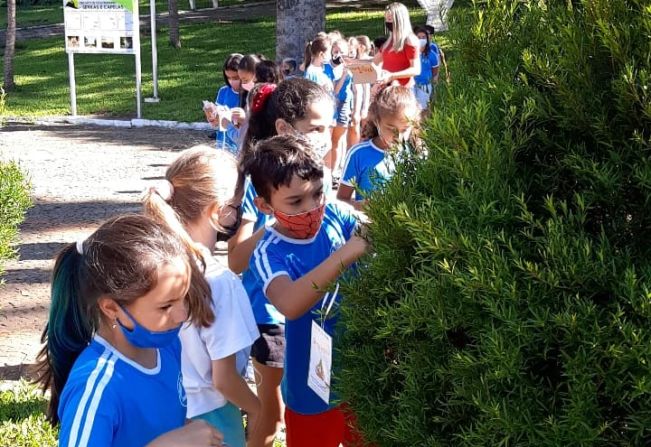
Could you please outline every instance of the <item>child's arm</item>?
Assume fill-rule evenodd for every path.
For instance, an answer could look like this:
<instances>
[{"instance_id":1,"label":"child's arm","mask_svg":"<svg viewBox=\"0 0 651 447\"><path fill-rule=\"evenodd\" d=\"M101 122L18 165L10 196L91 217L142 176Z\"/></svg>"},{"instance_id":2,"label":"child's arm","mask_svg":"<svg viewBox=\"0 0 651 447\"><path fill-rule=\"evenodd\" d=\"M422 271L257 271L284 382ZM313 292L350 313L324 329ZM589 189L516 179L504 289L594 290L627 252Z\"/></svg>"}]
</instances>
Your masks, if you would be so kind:
<instances>
[{"instance_id":1,"label":"child's arm","mask_svg":"<svg viewBox=\"0 0 651 447\"><path fill-rule=\"evenodd\" d=\"M289 276L283 274L271 280L265 291L265 295L278 310L290 320L299 318L311 309L323 296L328 286L339 277L342 272L364 254L367 248L367 241L354 234L344 245L334 252L319 265L299 279L292 281Z\"/></svg>"},{"instance_id":2,"label":"child's arm","mask_svg":"<svg viewBox=\"0 0 651 447\"><path fill-rule=\"evenodd\" d=\"M228 242L228 265L231 270L238 274L242 272L248 268L250 259L257 243L261 239L264 234L264 225L254 232L255 222L244 220L236 233Z\"/></svg>"},{"instance_id":3,"label":"child's arm","mask_svg":"<svg viewBox=\"0 0 651 447\"><path fill-rule=\"evenodd\" d=\"M354 192L354 187L340 183L337 192L336 199L355 207L353 208L359 211L362 211L365 204L366 204L366 200L356 200L353 198Z\"/></svg>"},{"instance_id":4,"label":"child's arm","mask_svg":"<svg viewBox=\"0 0 651 447\"><path fill-rule=\"evenodd\" d=\"M230 402L247 412L249 425L249 434L251 434L255 429L259 420L260 410L260 402L256 396L251 390L242 376L239 375L236 368L236 356L234 354L218 360L212 360L212 379L214 387Z\"/></svg>"}]
</instances>

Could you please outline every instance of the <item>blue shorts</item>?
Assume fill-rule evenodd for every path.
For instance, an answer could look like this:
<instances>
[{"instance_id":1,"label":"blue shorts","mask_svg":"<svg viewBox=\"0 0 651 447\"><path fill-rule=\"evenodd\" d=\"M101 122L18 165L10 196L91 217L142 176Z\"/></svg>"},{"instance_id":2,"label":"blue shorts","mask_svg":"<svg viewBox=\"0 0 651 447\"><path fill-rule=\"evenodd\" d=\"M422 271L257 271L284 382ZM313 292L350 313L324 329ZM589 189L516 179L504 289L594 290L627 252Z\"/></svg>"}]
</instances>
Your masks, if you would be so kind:
<instances>
[{"instance_id":1,"label":"blue shorts","mask_svg":"<svg viewBox=\"0 0 651 447\"><path fill-rule=\"evenodd\" d=\"M240 409L229 402L222 407L213 410L209 412L194 417L195 420L199 419L204 420L216 427L224 435L224 446L233 447L246 447L245 435L242 417Z\"/></svg>"},{"instance_id":2,"label":"blue shorts","mask_svg":"<svg viewBox=\"0 0 651 447\"><path fill-rule=\"evenodd\" d=\"M337 100L337 106L335 114L336 126L341 127L348 127L350 123L351 119L352 107L352 97L351 97L344 101Z\"/></svg>"}]
</instances>

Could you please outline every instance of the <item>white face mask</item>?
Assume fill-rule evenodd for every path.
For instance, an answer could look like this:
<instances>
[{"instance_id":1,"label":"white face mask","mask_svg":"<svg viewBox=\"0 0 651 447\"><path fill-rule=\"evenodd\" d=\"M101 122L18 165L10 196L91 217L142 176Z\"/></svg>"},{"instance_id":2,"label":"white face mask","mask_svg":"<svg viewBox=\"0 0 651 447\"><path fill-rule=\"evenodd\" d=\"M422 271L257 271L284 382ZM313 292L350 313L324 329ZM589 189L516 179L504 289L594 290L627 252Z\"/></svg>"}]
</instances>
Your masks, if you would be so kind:
<instances>
[{"instance_id":1,"label":"white face mask","mask_svg":"<svg viewBox=\"0 0 651 447\"><path fill-rule=\"evenodd\" d=\"M427 44L427 39L419 39L420 47L422 48L426 46Z\"/></svg>"},{"instance_id":2,"label":"white face mask","mask_svg":"<svg viewBox=\"0 0 651 447\"><path fill-rule=\"evenodd\" d=\"M320 160L324 158L326 154L330 151L331 147L331 142L329 134L303 133L294 128L295 134L302 136L308 140L311 144L312 148L319 159Z\"/></svg>"}]
</instances>

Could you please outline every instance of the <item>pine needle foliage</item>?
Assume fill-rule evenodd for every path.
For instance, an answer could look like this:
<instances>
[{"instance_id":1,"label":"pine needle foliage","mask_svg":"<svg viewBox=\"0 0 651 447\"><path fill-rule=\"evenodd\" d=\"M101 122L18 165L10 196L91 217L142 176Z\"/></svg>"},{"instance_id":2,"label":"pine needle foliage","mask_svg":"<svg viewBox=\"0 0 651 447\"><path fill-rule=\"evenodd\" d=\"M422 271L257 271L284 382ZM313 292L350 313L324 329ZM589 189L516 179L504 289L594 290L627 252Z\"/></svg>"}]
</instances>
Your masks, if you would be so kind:
<instances>
[{"instance_id":1,"label":"pine needle foliage","mask_svg":"<svg viewBox=\"0 0 651 447\"><path fill-rule=\"evenodd\" d=\"M346 285L339 344L341 369L337 379L342 398L351 404L367 437L381 446L651 446L651 158L651 2L639 0L610 0L536 1L488 0L475 2L464 12L451 11L450 46L454 48L453 85L441 90L432 118L426 123L427 159L405 159L387 188L373 196L369 210L374 251L359 268L356 277Z\"/></svg>"}]
</instances>

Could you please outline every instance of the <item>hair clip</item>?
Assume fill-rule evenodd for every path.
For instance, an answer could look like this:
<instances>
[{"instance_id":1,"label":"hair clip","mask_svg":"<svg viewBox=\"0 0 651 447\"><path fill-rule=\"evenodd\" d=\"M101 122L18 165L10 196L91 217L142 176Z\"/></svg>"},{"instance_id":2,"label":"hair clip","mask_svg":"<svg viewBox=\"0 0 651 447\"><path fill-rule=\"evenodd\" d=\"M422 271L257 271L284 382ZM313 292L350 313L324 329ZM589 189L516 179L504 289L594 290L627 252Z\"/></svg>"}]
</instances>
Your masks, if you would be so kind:
<instances>
[{"instance_id":1,"label":"hair clip","mask_svg":"<svg viewBox=\"0 0 651 447\"><path fill-rule=\"evenodd\" d=\"M143 198L148 194L155 193L159 195L165 202L169 202L173 196L174 192L174 188L172 183L165 179L161 181L155 183L155 184L145 188L143 192Z\"/></svg>"},{"instance_id":2,"label":"hair clip","mask_svg":"<svg viewBox=\"0 0 651 447\"><path fill-rule=\"evenodd\" d=\"M268 98L275 90L277 86L274 84L266 84L261 87L256 94L251 107L252 112L256 113L260 112L266 103Z\"/></svg>"},{"instance_id":3,"label":"hair clip","mask_svg":"<svg viewBox=\"0 0 651 447\"><path fill-rule=\"evenodd\" d=\"M78 254L83 256L84 255L84 251L83 247L84 243L86 240L86 238L82 237L76 241L76 250Z\"/></svg>"}]
</instances>

